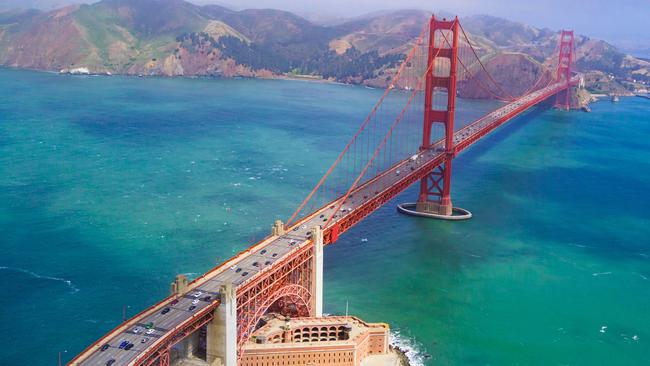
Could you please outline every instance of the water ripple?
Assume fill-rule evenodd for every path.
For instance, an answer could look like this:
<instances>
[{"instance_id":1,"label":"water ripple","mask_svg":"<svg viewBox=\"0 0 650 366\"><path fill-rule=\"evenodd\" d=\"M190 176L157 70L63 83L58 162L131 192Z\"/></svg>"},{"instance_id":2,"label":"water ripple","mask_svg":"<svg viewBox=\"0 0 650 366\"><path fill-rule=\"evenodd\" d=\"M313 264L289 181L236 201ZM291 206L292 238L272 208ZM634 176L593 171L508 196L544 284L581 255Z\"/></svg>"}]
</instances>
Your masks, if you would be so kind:
<instances>
[{"instance_id":1,"label":"water ripple","mask_svg":"<svg viewBox=\"0 0 650 366\"><path fill-rule=\"evenodd\" d=\"M2 266L0 266L0 270L5 270L18 272L26 274L34 278L62 282L66 284L70 289L72 294L76 293L80 290L69 280L62 278L38 274L34 272L21 268Z\"/></svg>"}]
</instances>

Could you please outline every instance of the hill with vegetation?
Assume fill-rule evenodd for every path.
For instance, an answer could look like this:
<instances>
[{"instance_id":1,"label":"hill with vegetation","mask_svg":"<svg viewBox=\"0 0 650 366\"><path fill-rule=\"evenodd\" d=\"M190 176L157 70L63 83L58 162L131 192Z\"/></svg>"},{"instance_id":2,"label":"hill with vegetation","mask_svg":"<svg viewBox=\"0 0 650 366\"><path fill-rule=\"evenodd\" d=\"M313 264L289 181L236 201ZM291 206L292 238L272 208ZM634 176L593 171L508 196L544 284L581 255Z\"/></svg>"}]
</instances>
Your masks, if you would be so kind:
<instances>
[{"instance_id":1,"label":"hill with vegetation","mask_svg":"<svg viewBox=\"0 0 650 366\"><path fill-rule=\"evenodd\" d=\"M409 10L378 13L326 26L316 24L289 12L267 9L253 9L238 11L215 5L200 6L181 0L104 0L91 5L73 5L50 11L28 10L13 10L0 13L0 65L10 67L62 71L84 68L90 72L135 75L243 77L275 77L285 75L302 75L342 82L384 86L429 17L425 11ZM558 32L547 29L538 29L503 19L485 16L462 18L462 23L502 85L515 93L524 87L524 81L536 79L546 67L552 67ZM577 41L577 68L604 75L610 83L628 80L650 81L650 63L623 54L605 42L578 36ZM474 97L487 97L474 90L461 91ZM520 70L516 72L502 72L498 70Z\"/></svg>"}]
</instances>

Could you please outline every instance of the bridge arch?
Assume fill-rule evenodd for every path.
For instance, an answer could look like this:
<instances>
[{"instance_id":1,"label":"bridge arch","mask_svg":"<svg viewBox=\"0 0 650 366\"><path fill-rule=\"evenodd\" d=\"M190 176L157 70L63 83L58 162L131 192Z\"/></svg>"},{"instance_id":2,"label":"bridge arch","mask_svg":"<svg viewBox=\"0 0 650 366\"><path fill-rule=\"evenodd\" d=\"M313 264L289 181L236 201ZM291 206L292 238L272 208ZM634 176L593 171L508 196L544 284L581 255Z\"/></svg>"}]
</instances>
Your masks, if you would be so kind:
<instances>
[{"instance_id":1,"label":"bridge arch","mask_svg":"<svg viewBox=\"0 0 650 366\"><path fill-rule=\"evenodd\" d=\"M255 328L264 315L272 308L276 306L283 308L286 306L293 307L297 316L306 317L312 313L311 298L311 292L303 286L296 284L287 284L273 292L267 297L256 307L254 311L241 318L242 321L239 327L237 343L238 349L238 358L242 355L242 348L244 344L255 330Z\"/></svg>"}]
</instances>

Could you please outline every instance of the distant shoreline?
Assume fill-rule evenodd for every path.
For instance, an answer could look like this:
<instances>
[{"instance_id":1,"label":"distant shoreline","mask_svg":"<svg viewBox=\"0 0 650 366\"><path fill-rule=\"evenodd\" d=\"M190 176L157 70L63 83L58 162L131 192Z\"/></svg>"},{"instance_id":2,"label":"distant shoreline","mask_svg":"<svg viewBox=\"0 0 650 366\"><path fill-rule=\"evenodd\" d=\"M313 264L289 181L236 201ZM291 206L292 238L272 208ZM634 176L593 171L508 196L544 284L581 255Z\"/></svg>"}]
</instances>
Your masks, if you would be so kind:
<instances>
[{"instance_id":1,"label":"distant shoreline","mask_svg":"<svg viewBox=\"0 0 650 366\"><path fill-rule=\"evenodd\" d=\"M94 72L82 73L64 72L60 71L26 68L0 65L0 69L46 73L51 74L72 76L101 77L118 77L141 78L181 79L205 79L222 80L245 79L274 80L297 81L318 83L347 86L354 86L363 87L371 89L382 89L364 84L347 83L317 76L297 74L277 74L270 76L239 76L227 77L216 75L154 75L114 73L98 73ZM590 100L583 101L587 106L602 99L611 96L607 94L597 94L589 93ZM490 99L477 99L480 100L492 100ZM471 98L461 98L462 99L473 99ZM575 109L580 109L584 106L582 106ZM626 97L626 95L621 95L621 97ZM637 95L629 95L633 97Z\"/></svg>"}]
</instances>

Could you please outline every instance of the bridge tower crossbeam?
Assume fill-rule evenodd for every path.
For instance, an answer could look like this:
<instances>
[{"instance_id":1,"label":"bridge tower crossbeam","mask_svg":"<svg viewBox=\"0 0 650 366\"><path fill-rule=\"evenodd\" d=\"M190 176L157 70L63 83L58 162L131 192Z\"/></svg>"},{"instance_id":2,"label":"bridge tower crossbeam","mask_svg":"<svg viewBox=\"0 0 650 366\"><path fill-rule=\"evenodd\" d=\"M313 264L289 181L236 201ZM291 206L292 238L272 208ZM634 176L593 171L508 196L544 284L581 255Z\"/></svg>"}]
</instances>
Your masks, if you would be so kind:
<instances>
[{"instance_id":1,"label":"bridge tower crossbeam","mask_svg":"<svg viewBox=\"0 0 650 366\"><path fill-rule=\"evenodd\" d=\"M451 216L453 208L451 200L451 185L452 161L455 155L454 148L454 120L456 100L456 88L458 53L459 29L458 17L449 21L445 19L439 21L432 15L430 23L427 72L425 76L425 98L423 132L421 150L431 149L435 142L432 138L433 123L441 123L444 127L444 147L446 155L445 163L421 179L419 197L415 207L417 212L428 213L446 216ZM447 98L445 109L434 109L433 101L434 93L446 92ZM438 63L447 64L443 59L448 59L448 67L439 67ZM448 40L447 36L451 36L451 41Z\"/></svg>"}]
</instances>

